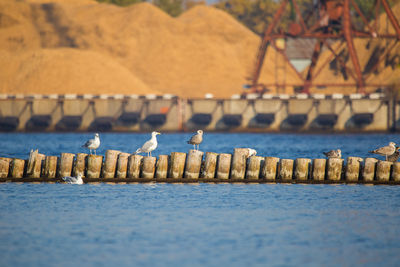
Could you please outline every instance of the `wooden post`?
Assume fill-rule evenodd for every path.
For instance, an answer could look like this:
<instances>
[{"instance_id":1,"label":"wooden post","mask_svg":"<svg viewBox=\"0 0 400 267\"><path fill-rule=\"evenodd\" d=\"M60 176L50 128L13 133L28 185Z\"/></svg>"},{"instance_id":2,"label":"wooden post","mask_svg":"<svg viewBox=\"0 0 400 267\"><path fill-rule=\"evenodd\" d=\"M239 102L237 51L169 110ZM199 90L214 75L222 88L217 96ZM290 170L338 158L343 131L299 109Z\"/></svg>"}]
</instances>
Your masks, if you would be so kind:
<instances>
[{"instance_id":1,"label":"wooden post","mask_svg":"<svg viewBox=\"0 0 400 267\"><path fill-rule=\"evenodd\" d=\"M38 149L34 150L31 150L30 153L27 165L27 169L26 172L29 177L30 177L35 174L34 173L35 166L38 156Z\"/></svg>"},{"instance_id":2,"label":"wooden post","mask_svg":"<svg viewBox=\"0 0 400 267\"><path fill-rule=\"evenodd\" d=\"M87 173L86 177L89 178L100 178L101 168L102 166L103 156L99 155L94 155L90 154L92 155L88 155L87 162Z\"/></svg>"},{"instance_id":3,"label":"wooden post","mask_svg":"<svg viewBox=\"0 0 400 267\"><path fill-rule=\"evenodd\" d=\"M88 154L84 153L77 153L76 156L73 167L73 176L78 177L76 176L80 175L83 177L85 177L85 171L87 159Z\"/></svg>"},{"instance_id":4,"label":"wooden post","mask_svg":"<svg viewBox=\"0 0 400 267\"><path fill-rule=\"evenodd\" d=\"M209 179L213 179L215 177L217 161L218 154L213 152L206 152L206 154L204 168L201 174L201 178Z\"/></svg>"},{"instance_id":5,"label":"wooden post","mask_svg":"<svg viewBox=\"0 0 400 267\"><path fill-rule=\"evenodd\" d=\"M147 179L154 178L155 169L156 157L147 157L147 156L143 158L143 162L141 178L145 178Z\"/></svg>"},{"instance_id":6,"label":"wooden post","mask_svg":"<svg viewBox=\"0 0 400 267\"><path fill-rule=\"evenodd\" d=\"M373 181L375 177L376 162L377 164L378 160L375 158L366 158L365 160L364 167L362 173L363 182L364 181Z\"/></svg>"},{"instance_id":7,"label":"wooden post","mask_svg":"<svg viewBox=\"0 0 400 267\"><path fill-rule=\"evenodd\" d=\"M291 180L293 175L293 170L294 160L290 159L282 159L280 162L279 178L283 180Z\"/></svg>"},{"instance_id":8,"label":"wooden post","mask_svg":"<svg viewBox=\"0 0 400 267\"><path fill-rule=\"evenodd\" d=\"M392 176L392 180L396 181L400 181L400 162L395 162L393 163Z\"/></svg>"},{"instance_id":9,"label":"wooden post","mask_svg":"<svg viewBox=\"0 0 400 267\"><path fill-rule=\"evenodd\" d=\"M363 160L362 158L358 157L348 157L346 167L346 171L345 175L346 181L358 181L359 179L360 168L360 164Z\"/></svg>"},{"instance_id":10,"label":"wooden post","mask_svg":"<svg viewBox=\"0 0 400 267\"><path fill-rule=\"evenodd\" d=\"M393 162L383 161L378 161L377 165L376 176L377 181L389 181L390 177L391 165L392 167Z\"/></svg>"},{"instance_id":11,"label":"wooden post","mask_svg":"<svg viewBox=\"0 0 400 267\"><path fill-rule=\"evenodd\" d=\"M229 179L230 170L232 154L220 154L218 155L217 172L217 178L220 179Z\"/></svg>"},{"instance_id":12,"label":"wooden post","mask_svg":"<svg viewBox=\"0 0 400 267\"><path fill-rule=\"evenodd\" d=\"M18 159L15 158L11 160L11 168L10 173L11 171L11 177L16 178L22 178L24 173L25 161L26 160Z\"/></svg>"},{"instance_id":13,"label":"wooden post","mask_svg":"<svg viewBox=\"0 0 400 267\"><path fill-rule=\"evenodd\" d=\"M295 162L295 170L294 175L295 173L295 179L300 180L308 180L309 174L309 168L311 161L311 159L303 158L297 158Z\"/></svg>"},{"instance_id":14,"label":"wooden post","mask_svg":"<svg viewBox=\"0 0 400 267\"><path fill-rule=\"evenodd\" d=\"M169 177L167 178L172 178L176 179L184 177L183 176L186 158L186 153L178 152L172 152L171 155L171 162L168 174Z\"/></svg>"},{"instance_id":15,"label":"wooden post","mask_svg":"<svg viewBox=\"0 0 400 267\"><path fill-rule=\"evenodd\" d=\"M60 177L71 176L73 163L74 159L74 154L70 153L61 153L59 168L58 172L58 176Z\"/></svg>"},{"instance_id":16,"label":"wooden post","mask_svg":"<svg viewBox=\"0 0 400 267\"><path fill-rule=\"evenodd\" d=\"M167 155L159 155L158 162L157 160L156 167L156 175L155 173L156 178L167 178L168 170L168 166L169 156Z\"/></svg>"},{"instance_id":17,"label":"wooden post","mask_svg":"<svg viewBox=\"0 0 400 267\"><path fill-rule=\"evenodd\" d=\"M326 159L314 159L313 162L313 166L312 179L318 181L322 181L325 179L326 163Z\"/></svg>"},{"instance_id":18,"label":"wooden post","mask_svg":"<svg viewBox=\"0 0 400 267\"><path fill-rule=\"evenodd\" d=\"M249 150L246 148L235 148L234 150L234 154L232 159L231 174L231 179L244 179L246 171L247 159L249 155Z\"/></svg>"},{"instance_id":19,"label":"wooden post","mask_svg":"<svg viewBox=\"0 0 400 267\"><path fill-rule=\"evenodd\" d=\"M11 159L9 158L0 157L0 178L7 178L9 173Z\"/></svg>"},{"instance_id":20,"label":"wooden post","mask_svg":"<svg viewBox=\"0 0 400 267\"><path fill-rule=\"evenodd\" d=\"M249 179L259 179L260 175L261 164L262 166L263 164L264 158L259 156L251 156L250 158L249 156L248 164L246 172L246 178Z\"/></svg>"},{"instance_id":21,"label":"wooden post","mask_svg":"<svg viewBox=\"0 0 400 267\"><path fill-rule=\"evenodd\" d=\"M46 156L44 164L44 171L42 176L46 177L47 178L55 178L57 173L57 167L58 157L56 156Z\"/></svg>"},{"instance_id":22,"label":"wooden post","mask_svg":"<svg viewBox=\"0 0 400 267\"><path fill-rule=\"evenodd\" d=\"M107 150L105 154L105 159L103 168L102 173L102 177L105 178L114 178L116 169L117 160L119 153L122 153L120 151L112 150Z\"/></svg>"},{"instance_id":23,"label":"wooden post","mask_svg":"<svg viewBox=\"0 0 400 267\"><path fill-rule=\"evenodd\" d=\"M130 155L128 159L128 172L127 174L128 178L138 178L140 177L140 173L142 162L143 156L139 155Z\"/></svg>"},{"instance_id":24,"label":"wooden post","mask_svg":"<svg viewBox=\"0 0 400 267\"><path fill-rule=\"evenodd\" d=\"M129 158L130 154L128 153L120 153L118 157L117 166L116 177L119 178L126 178L127 176L128 156Z\"/></svg>"},{"instance_id":25,"label":"wooden post","mask_svg":"<svg viewBox=\"0 0 400 267\"><path fill-rule=\"evenodd\" d=\"M204 154L202 151L190 149L187 157L185 170L184 175L185 178L194 179L198 179L200 174L200 170L202 162L203 154Z\"/></svg>"},{"instance_id":26,"label":"wooden post","mask_svg":"<svg viewBox=\"0 0 400 267\"><path fill-rule=\"evenodd\" d=\"M276 157L265 157L265 158L261 173L261 177L262 179L271 180L275 180L277 175L278 164L280 159Z\"/></svg>"},{"instance_id":27,"label":"wooden post","mask_svg":"<svg viewBox=\"0 0 400 267\"><path fill-rule=\"evenodd\" d=\"M327 179L333 181L338 181L341 179L342 167L343 163L343 159L337 158L330 158L328 159L327 168L328 168L327 175Z\"/></svg>"},{"instance_id":28,"label":"wooden post","mask_svg":"<svg viewBox=\"0 0 400 267\"><path fill-rule=\"evenodd\" d=\"M34 166L34 169L32 175L29 177L35 178L39 178L41 177L42 169L42 164L46 156L43 154L38 153L37 156Z\"/></svg>"}]
</instances>

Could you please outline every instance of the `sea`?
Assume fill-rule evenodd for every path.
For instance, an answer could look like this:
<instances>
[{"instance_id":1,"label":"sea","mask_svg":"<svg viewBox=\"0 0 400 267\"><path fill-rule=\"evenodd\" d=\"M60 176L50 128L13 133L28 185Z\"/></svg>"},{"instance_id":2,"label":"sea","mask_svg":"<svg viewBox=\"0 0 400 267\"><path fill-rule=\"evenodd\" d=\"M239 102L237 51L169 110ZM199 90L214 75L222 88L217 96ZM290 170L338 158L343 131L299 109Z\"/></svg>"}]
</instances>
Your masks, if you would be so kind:
<instances>
[{"instance_id":1,"label":"sea","mask_svg":"<svg viewBox=\"0 0 400 267\"><path fill-rule=\"evenodd\" d=\"M62 184L2 183L0 187L0 266L400 266L400 186L271 184L94 184L74 185ZM249 147L257 150L257 155L284 158L321 158L324 151L340 148L344 157L353 156L366 157L371 155L368 151L387 144L391 141L400 142L399 134L265 134L257 133L206 133L199 150L221 153L232 153L235 147ZM62 152L86 152L81 146L86 140L93 137L93 133L0 133L0 157L28 158L30 149L38 149L41 154L58 155ZM103 154L108 148L132 153L151 137L149 133L100 133L101 145L96 153ZM157 137L159 144L152 156L174 152L186 152L193 147L186 143L192 133L163 133Z\"/></svg>"}]
</instances>

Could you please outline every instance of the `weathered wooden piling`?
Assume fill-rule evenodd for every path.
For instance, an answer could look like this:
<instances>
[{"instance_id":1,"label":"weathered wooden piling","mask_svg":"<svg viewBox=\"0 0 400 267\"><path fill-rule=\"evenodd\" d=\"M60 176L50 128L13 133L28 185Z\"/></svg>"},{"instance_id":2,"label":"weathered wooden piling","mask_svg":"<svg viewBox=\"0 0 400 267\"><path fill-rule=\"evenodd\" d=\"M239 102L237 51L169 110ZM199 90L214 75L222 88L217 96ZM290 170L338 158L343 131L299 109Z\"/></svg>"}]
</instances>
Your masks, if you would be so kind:
<instances>
[{"instance_id":1,"label":"weathered wooden piling","mask_svg":"<svg viewBox=\"0 0 400 267\"><path fill-rule=\"evenodd\" d=\"M9 173L11 159L10 158L0 157L0 178L7 178Z\"/></svg>"},{"instance_id":2,"label":"weathered wooden piling","mask_svg":"<svg viewBox=\"0 0 400 267\"><path fill-rule=\"evenodd\" d=\"M168 178L172 178L176 179L184 177L183 176L185 165L186 157L186 153L178 152L173 152L171 153L170 162L171 163L170 165L168 173Z\"/></svg>"},{"instance_id":3,"label":"weathered wooden piling","mask_svg":"<svg viewBox=\"0 0 400 267\"><path fill-rule=\"evenodd\" d=\"M279 170L279 178L283 180L291 180L293 175L293 170L294 160L290 159L283 159L280 161Z\"/></svg>"},{"instance_id":4,"label":"weathered wooden piling","mask_svg":"<svg viewBox=\"0 0 400 267\"><path fill-rule=\"evenodd\" d=\"M100 178L101 169L102 167L103 156L99 155L95 155L91 154L92 155L88 155L87 160L87 172L86 177L89 178Z\"/></svg>"},{"instance_id":5,"label":"weathered wooden piling","mask_svg":"<svg viewBox=\"0 0 400 267\"><path fill-rule=\"evenodd\" d=\"M249 150L246 148L235 148L232 160L231 171L231 179L244 179L246 170L247 160L247 159L249 155Z\"/></svg>"},{"instance_id":6,"label":"weathered wooden piling","mask_svg":"<svg viewBox=\"0 0 400 267\"><path fill-rule=\"evenodd\" d=\"M116 150L107 150L105 154L105 159L102 171L102 177L105 178L114 178L115 176L117 162L118 156L121 152Z\"/></svg>"},{"instance_id":7,"label":"weathered wooden piling","mask_svg":"<svg viewBox=\"0 0 400 267\"><path fill-rule=\"evenodd\" d=\"M312 179L316 181L322 181L325 179L326 165L326 159L315 159L313 160Z\"/></svg>"},{"instance_id":8,"label":"weathered wooden piling","mask_svg":"<svg viewBox=\"0 0 400 267\"><path fill-rule=\"evenodd\" d=\"M218 155L217 172L216 177L219 179L229 179L231 163L232 155L230 154L220 154Z\"/></svg>"},{"instance_id":9,"label":"weathered wooden piling","mask_svg":"<svg viewBox=\"0 0 400 267\"><path fill-rule=\"evenodd\" d=\"M75 154L70 153L61 153L60 162L58 172L58 176L60 177L71 176L73 163Z\"/></svg>"},{"instance_id":10,"label":"weathered wooden piling","mask_svg":"<svg viewBox=\"0 0 400 267\"><path fill-rule=\"evenodd\" d=\"M358 181L359 179L360 169L361 163L363 160L362 158L358 157L348 157L347 160L345 176L346 181Z\"/></svg>"},{"instance_id":11,"label":"weathered wooden piling","mask_svg":"<svg viewBox=\"0 0 400 267\"><path fill-rule=\"evenodd\" d=\"M260 177L263 179L270 180L275 180L277 175L278 164L280 159L276 157L265 157L263 166L262 167L261 173Z\"/></svg>"},{"instance_id":12,"label":"weathered wooden piling","mask_svg":"<svg viewBox=\"0 0 400 267\"><path fill-rule=\"evenodd\" d=\"M141 169L143 156L139 155L132 155L128 157L128 172L127 174L128 178L139 178L140 176L140 171Z\"/></svg>"},{"instance_id":13,"label":"weathered wooden piling","mask_svg":"<svg viewBox=\"0 0 400 267\"><path fill-rule=\"evenodd\" d=\"M378 161L376 171L376 180L379 181L389 181L390 177L391 165L392 167L393 162L385 161Z\"/></svg>"},{"instance_id":14,"label":"weathered wooden piling","mask_svg":"<svg viewBox=\"0 0 400 267\"><path fill-rule=\"evenodd\" d=\"M11 165L10 174L11 174L10 176L14 178L22 178L24 174L25 160L15 158L11 160Z\"/></svg>"},{"instance_id":15,"label":"weathered wooden piling","mask_svg":"<svg viewBox=\"0 0 400 267\"><path fill-rule=\"evenodd\" d=\"M143 163L142 167L141 178L145 178L147 179L154 178L155 168L156 161L156 157L153 157L147 156L143 158Z\"/></svg>"},{"instance_id":16,"label":"weathered wooden piling","mask_svg":"<svg viewBox=\"0 0 400 267\"><path fill-rule=\"evenodd\" d=\"M337 158L329 158L327 164L327 179L333 181L337 181L341 180L342 168L343 163L343 159Z\"/></svg>"},{"instance_id":17,"label":"weathered wooden piling","mask_svg":"<svg viewBox=\"0 0 400 267\"><path fill-rule=\"evenodd\" d=\"M203 156L204 152L197 150L193 150L191 149L188 154L184 173L184 177L187 178L193 179L197 179L199 178L202 161Z\"/></svg>"},{"instance_id":18,"label":"weathered wooden piling","mask_svg":"<svg viewBox=\"0 0 400 267\"><path fill-rule=\"evenodd\" d=\"M55 178L57 173L57 167L58 157L56 156L46 156L44 163L44 169L42 177L51 178Z\"/></svg>"},{"instance_id":19,"label":"weathered wooden piling","mask_svg":"<svg viewBox=\"0 0 400 267\"><path fill-rule=\"evenodd\" d=\"M363 181L373 181L375 176L376 163L379 161L375 158L366 158L364 164L364 166L362 172L362 177Z\"/></svg>"},{"instance_id":20,"label":"weathered wooden piling","mask_svg":"<svg viewBox=\"0 0 400 267\"><path fill-rule=\"evenodd\" d=\"M38 153L38 152L37 148L36 150L32 150L30 151L30 155L28 160L26 173L29 178L40 178L41 174L42 164L43 159L44 161L45 155Z\"/></svg>"},{"instance_id":21,"label":"weathered wooden piling","mask_svg":"<svg viewBox=\"0 0 400 267\"><path fill-rule=\"evenodd\" d=\"M83 177L85 177L85 172L87 160L88 154L84 153L77 153L75 159L73 166L73 173L72 171L73 176L78 177L76 176L80 175Z\"/></svg>"},{"instance_id":22,"label":"weathered wooden piling","mask_svg":"<svg viewBox=\"0 0 400 267\"><path fill-rule=\"evenodd\" d=\"M249 179L259 179L260 175L261 164L262 165L263 165L264 157L258 156L251 156L250 158L249 156L248 163L246 173L246 178Z\"/></svg>"},{"instance_id":23,"label":"weathered wooden piling","mask_svg":"<svg viewBox=\"0 0 400 267\"><path fill-rule=\"evenodd\" d=\"M392 176L391 176L393 181L400 181L400 162L395 162L393 163L392 172Z\"/></svg>"},{"instance_id":24,"label":"weathered wooden piling","mask_svg":"<svg viewBox=\"0 0 400 267\"><path fill-rule=\"evenodd\" d=\"M201 173L201 178L211 179L215 177L217 161L218 154L213 152L206 152L204 167Z\"/></svg>"},{"instance_id":25,"label":"weathered wooden piling","mask_svg":"<svg viewBox=\"0 0 400 267\"><path fill-rule=\"evenodd\" d=\"M297 158L295 162L295 172L294 170L295 179L300 180L308 180L309 174L309 168L311 161L311 159L303 158Z\"/></svg>"},{"instance_id":26,"label":"weathered wooden piling","mask_svg":"<svg viewBox=\"0 0 400 267\"><path fill-rule=\"evenodd\" d=\"M156 164L156 172L155 177L158 178L169 178L167 177L168 173L168 168L169 156L167 155L159 155L159 157Z\"/></svg>"},{"instance_id":27,"label":"weathered wooden piling","mask_svg":"<svg viewBox=\"0 0 400 267\"><path fill-rule=\"evenodd\" d=\"M131 155L128 153L120 153L118 156L117 164L116 177L117 178L126 178L127 176L128 158Z\"/></svg>"}]
</instances>

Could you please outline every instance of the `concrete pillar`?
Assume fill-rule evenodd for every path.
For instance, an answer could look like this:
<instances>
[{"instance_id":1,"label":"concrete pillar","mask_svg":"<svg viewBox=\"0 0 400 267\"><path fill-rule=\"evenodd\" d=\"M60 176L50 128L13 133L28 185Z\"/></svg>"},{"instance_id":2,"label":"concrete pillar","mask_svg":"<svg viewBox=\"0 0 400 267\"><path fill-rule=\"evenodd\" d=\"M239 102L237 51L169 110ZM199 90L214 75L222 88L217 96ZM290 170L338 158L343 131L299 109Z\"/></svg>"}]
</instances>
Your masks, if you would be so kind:
<instances>
[{"instance_id":1,"label":"concrete pillar","mask_svg":"<svg viewBox=\"0 0 400 267\"><path fill-rule=\"evenodd\" d=\"M262 167L261 173L261 177L262 179L271 180L275 180L277 175L278 164L280 159L276 157L265 157L264 163Z\"/></svg>"},{"instance_id":2,"label":"concrete pillar","mask_svg":"<svg viewBox=\"0 0 400 267\"><path fill-rule=\"evenodd\" d=\"M377 165L376 176L376 180L379 181L389 181L390 177L391 165L392 167L393 162L383 161L378 161Z\"/></svg>"},{"instance_id":3,"label":"concrete pillar","mask_svg":"<svg viewBox=\"0 0 400 267\"><path fill-rule=\"evenodd\" d=\"M322 181L325 179L326 163L326 159L314 159L313 162L313 166L312 179L318 181Z\"/></svg>"},{"instance_id":4,"label":"concrete pillar","mask_svg":"<svg viewBox=\"0 0 400 267\"><path fill-rule=\"evenodd\" d=\"M293 170L294 160L290 159L282 159L280 162L279 178L283 180L291 180L293 175Z\"/></svg>"},{"instance_id":5,"label":"concrete pillar","mask_svg":"<svg viewBox=\"0 0 400 267\"><path fill-rule=\"evenodd\" d=\"M201 174L201 178L209 179L213 179L215 177L217 161L218 154L213 152L206 152L206 154L204 168Z\"/></svg>"},{"instance_id":6,"label":"concrete pillar","mask_svg":"<svg viewBox=\"0 0 400 267\"><path fill-rule=\"evenodd\" d=\"M303 158L297 158L295 162L295 170L294 175L295 173L295 179L300 180L308 180L309 172L309 168L311 161L311 159Z\"/></svg>"},{"instance_id":7,"label":"concrete pillar","mask_svg":"<svg viewBox=\"0 0 400 267\"><path fill-rule=\"evenodd\" d=\"M218 157L217 169L217 173L216 177L219 179L229 179L231 163L232 154L219 154Z\"/></svg>"},{"instance_id":8,"label":"concrete pillar","mask_svg":"<svg viewBox=\"0 0 400 267\"><path fill-rule=\"evenodd\" d=\"M85 177L85 171L87 159L88 154L84 153L77 153L73 167L73 173L72 171L73 176L77 177L78 175L82 175L82 177Z\"/></svg>"},{"instance_id":9,"label":"concrete pillar","mask_svg":"<svg viewBox=\"0 0 400 267\"><path fill-rule=\"evenodd\" d=\"M171 162L168 174L169 177L167 178L171 178L178 179L183 177L183 174L185 165L186 157L186 153L178 152L172 152L171 155L170 160L171 158Z\"/></svg>"},{"instance_id":10,"label":"concrete pillar","mask_svg":"<svg viewBox=\"0 0 400 267\"><path fill-rule=\"evenodd\" d=\"M169 156L167 155L159 155L158 162L157 160L156 167L156 175L155 173L156 178L169 178L167 177L168 173L168 168Z\"/></svg>"},{"instance_id":11,"label":"concrete pillar","mask_svg":"<svg viewBox=\"0 0 400 267\"><path fill-rule=\"evenodd\" d=\"M247 160L249 154L249 150L246 148L235 148L234 150L234 154L232 159L231 174L231 179L244 179L246 170Z\"/></svg>"},{"instance_id":12,"label":"concrete pillar","mask_svg":"<svg viewBox=\"0 0 400 267\"><path fill-rule=\"evenodd\" d=\"M99 155L88 155L87 166L87 178L100 178L100 175L102 166L103 156Z\"/></svg>"},{"instance_id":13,"label":"concrete pillar","mask_svg":"<svg viewBox=\"0 0 400 267\"><path fill-rule=\"evenodd\" d=\"M346 181L357 181L359 180L360 166L363 159L359 157L348 157L347 160L345 176Z\"/></svg>"},{"instance_id":14,"label":"concrete pillar","mask_svg":"<svg viewBox=\"0 0 400 267\"><path fill-rule=\"evenodd\" d=\"M264 157L256 156L251 156L250 158L249 156L248 164L246 172L246 178L249 179L259 179L260 175L261 164L262 165L263 165Z\"/></svg>"},{"instance_id":15,"label":"concrete pillar","mask_svg":"<svg viewBox=\"0 0 400 267\"><path fill-rule=\"evenodd\" d=\"M25 160L15 158L11 160L11 167L10 171L11 173L11 177L16 178L22 178L24 174Z\"/></svg>"},{"instance_id":16,"label":"concrete pillar","mask_svg":"<svg viewBox=\"0 0 400 267\"><path fill-rule=\"evenodd\" d=\"M143 158L143 163L142 167L141 178L150 179L150 178L154 178L155 169L156 157L147 157L147 156Z\"/></svg>"},{"instance_id":17,"label":"concrete pillar","mask_svg":"<svg viewBox=\"0 0 400 267\"><path fill-rule=\"evenodd\" d=\"M343 163L343 159L337 158L330 158L328 159L327 168L327 179L333 181L338 181L341 179L342 167Z\"/></svg>"},{"instance_id":18,"label":"concrete pillar","mask_svg":"<svg viewBox=\"0 0 400 267\"><path fill-rule=\"evenodd\" d=\"M400 181L400 162L394 162L393 165L392 172L392 176L391 176L393 181Z\"/></svg>"},{"instance_id":19,"label":"concrete pillar","mask_svg":"<svg viewBox=\"0 0 400 267\"><path fill-rule=\"evenodd\" d=\"M73 163L75 154L70 153L61 153L59 168L58 172L58 176L60 177L71 176Z\"/></svg>"},{"instance_id":20,"label":"concrete pillar","mask_svg":"<svg viewBox=\"0 0 400 267\"><path fill-rule=\"evenodd\" d=\"M128 156L129 158L130 154L128 153L120 153L118 156L117 164L116 177L119 178L126 178L127 176Z\"/></svg>"},{"instance_id":21,"label":"concrete pillar","mask_svg":"<svg viewBox=\"0 0 400 267\"><path fill-rule=\"evenodd\" d=\"M46 156L44 164L44 171L42 176L46 178L55 178L57 173L57 169L58 157L56 156Z\"/></svg>"},{"instance_id":22,"label":"concrete pillar","mask_svg":"<svg viewBox=\"0 0 400 267\"><path fill-rule=\"evenodd\" d=\"M373 181L375 177L376 162L377 164L378 160L375 158L366 158L365 160L364 167L362 171L362 177L363 181Z\"/></svg>"},{"instance_id":23,"label":"concrete pillar","mask_svg":"<svg viewBox=\"0 0 400 267\"><path fill-rule=\"evenodd\" d=\"M133 178L135 179L140 177L140 173L142 162L143 156L139 155L130 155L128 159L128 172L127 174L128 178Z\"/></svg>"},{"instance_id":24,"label":"concrete pillar","mask_svg":"<svg viewBox=\"0 0 400 267\"><path fill-rule=\"evenodd\" d=\"M112 150L107 150L105 154L105 159L103 168L102 173L102 177L105 178L113 178L115 177L116 167L118 156L121 152L120 151Z\"/></svg>"},{"instance_id":25,"label":"concrete pillar","mask_svg":"<svg viewBox=\"0 0 400 267\"><path fill-rule=\"evenodd\" d=\"M7 178L9 173L11 159L9 158L0 157L0 178Z\"/></svg>"},{"instance_id":26,"label":"concrete pillar","mask_svg":"<svg viewBox=\"0 0 400 267\"><path fill-rule=\"evenodd\" d=\"M186 178L193 179L197 179L199 178L201 165L202 163L203 153L202 151L194 150L191 149L188 154L186 162L186 166L184 176Z\"/></svg>"}]
</instances>

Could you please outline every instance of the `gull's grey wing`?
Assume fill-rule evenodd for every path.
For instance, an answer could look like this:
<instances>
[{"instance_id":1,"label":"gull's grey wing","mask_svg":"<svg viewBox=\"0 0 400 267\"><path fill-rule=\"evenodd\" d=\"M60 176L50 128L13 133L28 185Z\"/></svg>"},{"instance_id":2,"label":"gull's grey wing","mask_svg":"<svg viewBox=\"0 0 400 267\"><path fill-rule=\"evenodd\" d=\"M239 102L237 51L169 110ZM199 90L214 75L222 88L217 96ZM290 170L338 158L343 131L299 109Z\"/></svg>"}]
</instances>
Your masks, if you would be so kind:
<instances>
[{"instance_id":1,"label":"gull's grey wing","mask_svg":"<svg viewBox=\"0 0 400 267\"><path fill-rule=\"evenodd\" d=\"M386 155L390 155L394 153L395 151L395 149L393 147L389 146L386 146L379 148L375 150L373 150L377 153Z\"/></svg>"},{"instance_id":2,"label":"gull's grey wing","mask_svg":"<svg viewBox=\"0 0 400 267\"><path fill-rule=\"evenodd\" d=\"M77 178L73 177L62 177L63 180L68 183L73 183L77 181Z\"/></svg>"},{"instance_id":3,"label":"gull's grey wing","mask_svg":"<svg viewBox=\"0 0 400 267\"><path fill-rule=\"evenodd\" d=\"M195 136L194 134L188 142L190 144L196 144L196 145L201 143L202 141L202 136L199 134L195 134Z\"/></svg>"},{"instance_id":4,"label":"gull's grey wing","mask_svg":"<svg viewBox=\"0 0 400 267\"><path fill-rule=\"evenodd\" d=\"M150 139L149 141L145 142L141 148L141 151L146 152L154 145L151 141Z\"/></svg>"},{"instance_id":5,"label":"gull's grey wing","mask_svg":"<svg viewBox=\"0 0 400 267\"><path fill-rule=\"evenodd\" d=\"M88 147L93 144L94 144L95 140L93 139L91 139L87 141L82 147Z\"/></svg>"}]
</instances>

